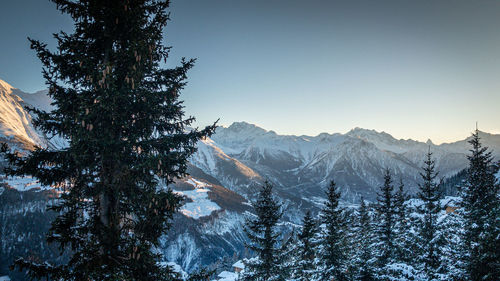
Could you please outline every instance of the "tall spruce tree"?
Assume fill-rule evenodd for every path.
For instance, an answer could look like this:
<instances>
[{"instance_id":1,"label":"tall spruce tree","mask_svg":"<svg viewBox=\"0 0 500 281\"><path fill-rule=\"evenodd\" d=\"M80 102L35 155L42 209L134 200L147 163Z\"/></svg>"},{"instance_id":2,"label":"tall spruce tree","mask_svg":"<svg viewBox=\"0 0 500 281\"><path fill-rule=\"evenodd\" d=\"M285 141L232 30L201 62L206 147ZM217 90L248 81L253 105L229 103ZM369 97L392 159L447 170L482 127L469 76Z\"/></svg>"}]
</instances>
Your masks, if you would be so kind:
<instances>
[{"instance_id":1,"label":"tall spruce tree","mask_svg":"<svg viewBox=\"0 0 500 281\"><path fill-rule=\"evenodd\" d=\"M49 277L53 280L171 280L173 276L169 269L159 266L160 256L155 249L161 236L168 230L173 213L180 207L181 198L168 189L160 186L163 181L168 185L186 173L188 157L194 152L196 141L212 133L215 126L185 132L186 127L195 120L191 117L185 118L179 95L186 83L186 73L193 66L194 60L182 60L181 66L171 69L162 68L159 62L166 61L170 48L162 45L163 31L169 17L167 11L170 1L152 0L114 0L104 1L82 0L52 0L60 11L69 15L74 20L74 33L61 32L54 35L57 42L57 51L50 51L44 43L30 39L31 48L35 50L44 67L43 72L55 109L50 112L30 109L37 117L33 124L49 136L58 136L68 140L68 146L60 149L37 148L25 157L9 151L4 144L3 149L12 167L7 174L18 176L30 175L36 178L44 185L53 186L61 191L59 201L49 208L60 214L53 223L47 241L59 243L61 251L69 250L70 260L64 265L37 264L21 259L16 263L34 278Z\"/></svg>"},{"instance_id":2,"label":"tall spruce tree","mask_svg":"<svg viewBox=\"0 0 500 281\"><path fill-rule=\"evenodd\" d=\"M316 274L315 265L316 250L315 235L317 232L317 225L316 221L312 217L310 211L307 211L303 219L302 229L298 236L298 243L296 249L296 264L293 276L294 280L301 281L310 281L314 280L314 275Z\"/></svg>"},{"instance_id":3,"label":"tall spruce tree","mask_svg":"<svg viewBox=\"0 0 500 281\"><path fill-rule=\"evenodd\" d=\"M358 270L355 280L364 281L368 281L375 280L374 273L374 261L372 248L373 246L373 231L371 218L364 200L365 199L361 198L361 202L358 213L358 224L356 238L357 248L357 252L356 263Z\"/></svg>"},{"instance_id":4,"label":"tall spruce tree","mask_svg":"<svg viewBox=\"0 0 500 281\"><path fill-rule=\"evenodd\" d=\"M405 201L409 199L404 190L404 184L401 178L397 190L394 195L395 223L395 257L398 262L409 262L412 255L409 243L410 238L408 237L408 233L410 228L409 226L408 211L405 205Z\"/></svg>"},{"instance_id":5,"label":"tall spruce tree","mask_svg":"<svg viewBox=\"0 0 500 281\"><path fill-rule=\"evenodd\" d=\"M328 189L326 193L327 199L321 213L321 221L324 225L321 241L321 247L319 252L319 256L321 271L321 280L346 280L347 259L346 258L347 249L346 232L346 227L347 227L343 213L343 209L339 205L340 193L334 181L331 181Z\"/></svg>"},{"instance_id":6,"label":"tall spruce tree","mask_svg":"<svg viewBox=\"0 0 500 281\"><path fill-rule=\"evenodd\" d=\"M432 158L432 154L429 149L424 162L423 170L420 174L422 178L422 182L419 187L418 197L423 203L417 210L421 217L419 224L418 242L419 248L419 259L421 262L422 270L429 280L435 280L441 268L440 258L442 257L441 248L444 242L440 232L439 226L437 221L440 210L440 182L436 182L438 174L435 170L435 162Z\"/></svg>"},{"instance_id":7,"label":"tall spruce tree","mask_svg":"<svg viewBox=\"0 0 500 281\"><path fill-rule=\"evenodd\" d=\"M378 253L376 253L377 259L378 267L382 268L389 263L393 262L395 251L394 252L395 226L395 221L394 217L395 209L393 193L394 187L392 181L392 177L389 170L387 168L384 173L384 183L381 187L381 193L377 193L377 203L375 208L378 216L378 222L375 229L375 233L377 238L377 243Z\"/></svg>"},{"instance_id":8,"label":"tall spruce tree","mask_svg":"<svg viewBox=\"0 0 500 281\"><path fill-rule=\"evenodd\" d=\"M281 245L279 238L281 234L277 229L278 223L282 216L281 204L274 199L272 192L273 187L271 183L266 181L259 192L257 200L252 204L256 217L247 219L245 225L244 229L250 241L246 247L255 253L256 257L247 261L245 271L243 275L243 280L285 280L287 276L288 270L284 267L286 260L284 256L287 245Z\"/></svg>"},{"instance_id":9,"label":"tall spruce tree","mask_svg":"<svg viewBox=\"0 0 500 281\"><path fill-rule=\"evenodd\" d=\"M464 258L465 250L462 243L462 239L464 232L464 221L463 214L461 209L457 209L457 210L449 212L441 218L439 224L442 231L445 244L442 248L442 255L441 264L444 270L443 274L440 275L441 280L454 280L459 281L466 280L466 274L462 263Z\"/></svg>"},{"instance_id":10,"label":"tall spruce tree","mask_svg":"<svg viewBox=\"0 0 500 281\"><path fill-rule=\"evenodd\" d=\"M477 128L469 142L473 146L468 157L469 165L467 172L467 180L463 189L462 202L465 224L465 228L463 240L465 251L464 260L466 276L468 280L497 280L500 275L500 214L499 185L495 176L496 169L492 162L492 157L491 153L487 148L482 146L479 135L479 131Z\"/></svg>"}]
</instances>

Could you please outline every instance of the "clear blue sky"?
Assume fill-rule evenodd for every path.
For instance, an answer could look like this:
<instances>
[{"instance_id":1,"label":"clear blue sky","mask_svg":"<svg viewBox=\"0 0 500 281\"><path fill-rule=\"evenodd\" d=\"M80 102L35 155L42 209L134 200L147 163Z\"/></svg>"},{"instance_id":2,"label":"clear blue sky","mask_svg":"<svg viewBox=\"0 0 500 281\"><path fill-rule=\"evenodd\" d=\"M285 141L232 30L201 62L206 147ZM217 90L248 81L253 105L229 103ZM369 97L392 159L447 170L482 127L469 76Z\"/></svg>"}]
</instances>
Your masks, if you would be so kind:
<instances>
[{"instance_id":1,"label":"clear blue sky","mask_svg":"<svg viewBox=\"0 0 500 281\"><path fill-rule=\"evenodd\" d=\"M256 0L174 0L171 9L172 20L166 30L165 42L173 47L170 65L178 62L180 57L195 57L199 60L189 76L189 84L183 93L187 113L197 116L200 126L221 117L220 125L228 125L234 121L246 121L280 133L315 135L322 132L345 132L356 126L387 132L398 138L431 139L437 143L465 138L478 122L481 130L500 133L500 1L439 0L395 1L351 0L342 1ZM50 34L59 30L71 31L71 20L57 11L51 2L42 0L19 0L3 2L0 20L0 78L25 91L34 91L44 88L40 64L28 46L27 35L54 45Z\"/></svg>"}]
</instances>

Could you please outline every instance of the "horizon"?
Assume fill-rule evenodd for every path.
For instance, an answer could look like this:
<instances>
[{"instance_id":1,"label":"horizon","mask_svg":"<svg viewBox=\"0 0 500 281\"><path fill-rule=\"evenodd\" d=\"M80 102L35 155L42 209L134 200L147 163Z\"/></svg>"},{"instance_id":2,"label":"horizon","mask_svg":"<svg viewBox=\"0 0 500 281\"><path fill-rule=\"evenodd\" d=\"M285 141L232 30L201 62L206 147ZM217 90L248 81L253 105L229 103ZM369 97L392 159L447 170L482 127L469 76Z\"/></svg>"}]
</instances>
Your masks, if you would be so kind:
<instances>
[{"instance_id":1,"label":"horizon","mask_svg":"<svg viewBox=\"0 0 500 281\"><path fill-rule=\"evenodd\" d=\"M468 135L464 137L452 140L441 142L437 142L431 138L423 139L416 139L409 137L398 137L389 131L384 129L381 130L373 128L369 128L357 126L351 128L344 131L324 131L314 134L302 134L291 132L282 132L278 130L266 127L262 125L246 120L240 120L238 121L230 121L229 123L219 124L219 126L227 128L235 123L244 123L255 126L264 130L268 132L274 132L279 135L288 136L297 136L316 137L320 135L325 133L330 134L340 134L344 135L353 130L358 129L373 131L377 133L387 133L392 137L397 140L411 140L425 143L430 140L434 145L439 145L444 144L451 143L464 140L468 138L474 130L473 128ZM489 134L494 135L500 135L500 131L488 131L479 129L480 127L478 127L480 132ZM21 88L11 85L9 82L4 80L0 76L0 82L6 83L9 86L13 88L24 92ZM42 91L44 91L47 89L43 89L33 92L25 92L29 94L35 94Z\"/></svg>"},{"instance_id":2,"label":"horizon","mask_svg":"<svg viewBox=\"0 0 500 281\"><path fill-rule=\"evenodd\" d=\"M251 3L220 0L210 3L199 0L173 1L170 10L171 20L166 29L166 44L173 47L167 67L176 66L182 56L198 58L197 62L188 75L188 85L181 94L186 106L186 114L196 116L198 126L207 125L220 118L220 124L226 125L235 120L243 120L270 128L282 134L313 135L331 131L345 132L354 127L359 127L391 132L398 139L431 140L435 143L444 143L462 139L466 132L472 131L476 122L487 132L500 133L500 119L497 112L500 101L500 58L497 51L500 47L500 1L454 1L453 5L432 1L405 2L386 0L375 3L366 0L321 2L281 1L270 2L259 0ZM0 19L0 37L10 39L0 54L0 77L24 91L34 92L45 88L40 63L28 46L27 36L46 42L52 51L56 47L52 32L73 30L71 20L57 11L54 4L47 1L26 0L7 2L4 8L8 13Z\"/></svg>"},{"instance_id":3,"label":"horizon","mask_svg":"<svg viewBox=\"0 0 500 281\"><path fill-rule=\"evenodd\" d=\"M342 132L338 131L326 131L313 135L301 134L297 134L291 133L293 134L283 133L279 132L273 129L266 128L257 124L248 122L248 121L241 120L239 121L234 121L228 125L220 125L220 127L227 128L236 123L243 123L255 126L268 132L273 132L281 136L311 137L317 137L322 134L330 134L328 135L339 134L344 135L354 130L359 129L369 131L373 131L378 134L384 133L389 135L393 138L399 141L415 141L423 143L428 143L426 142L431 141L433 145L437 145L438 146L444 144L448 144L465 140L469 138L474 131L473 129L467 136L460 139L453 140L449 142L444 142L438 143L429 138L425 140L420 140L409 138L399 138L392 134L392 133L385 130L379 130L371 128L366 128L357 126L350 129ZM479 132L491 135L500 135L500 132L490 132L482 130L478 128Z\"/></svg>"},{"instance_id":4,"label":"horizon","mask_svg":"<svg viewBox=\"0 0 500 281\"><path fill-rule=\"evenodd\" d=\"M274 132L279 135L288 136L297 136L316 137L320 135L325 133L330 134L340 134L344 135L353 130L358 129L373 131L377 133L387 133L392 137L397 140L411 140L425 143L430 140L434 145L439 145L444 144L451 143L464 140L468 138L474 130L471 130L467 136L460 138L452 140L440 142L435 141L430 138L424 139L416 139L409 137L399 137L395 135L389 131L384 129L381 130L373 128L369 128L357 126L351 128L343 131L333 131L329 130L320 132L315 134L302 134L291 132L282 132L278 130L266 127L262 125L246 120L240 120L238 121L230 121L229 123L219 124L218 126L227 128L235 123L244 123L255 126L264 130L268 132ZM0 82L6 83L9 86L13 88L29 94L35 94L42 91L44 91L47 89L43 89L32 92L26 92L22 89L12 85L7 81L3 80L0 76ZM487 133L493 135L500 135L500 131L488 131L479 129L479 131L483 133Z\"/></svg>"}]
</instances>

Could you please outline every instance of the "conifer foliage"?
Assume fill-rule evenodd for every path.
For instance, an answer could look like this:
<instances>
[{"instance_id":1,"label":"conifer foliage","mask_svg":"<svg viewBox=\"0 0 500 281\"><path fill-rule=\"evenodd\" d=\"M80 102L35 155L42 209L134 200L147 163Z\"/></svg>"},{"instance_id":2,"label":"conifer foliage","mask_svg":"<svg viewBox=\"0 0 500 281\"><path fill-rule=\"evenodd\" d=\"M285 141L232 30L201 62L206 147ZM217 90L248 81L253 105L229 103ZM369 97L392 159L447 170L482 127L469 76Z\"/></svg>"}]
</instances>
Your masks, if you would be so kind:
<instances>
[{"instance_id":1,"label":"conifer foliage","mask_svg":"<svg viewBox=\"0 0 500 281\"><path fill-rule=\"evenodd\" d=\"M376 208L378 218L378 222L374 231L375 231L377 239L377 246L378 250L377 257L377 261L379 268L382 268L389 263L393 261L395 253L394 248L394 240L395 236L394 232L395 228L395 223L394 216L395 212L394 197L393 192L394 188L391 174L389 170L386 170L384 174L384 183L381 187L381 193L378 194Z\"/></svg>"},{"instance_id":2,"label":"conifer foliage","mask_svg":"<svg viewBox=\"0 0 500 281\"><path fill-rule=\"evenodd\" d=\"M298 236L298 244L296 248L296 265L293 276L294 280L301 281L309 281L314 280L315 270L316 245L315 236L317 232L317 225L316 221L312 217L310 211L307 211L303 219L302 229Z\"/></svg>"},{"instance_id":3,"label":"conifer foliage","mask_svg":"<svg viewBox=\"0 0 500 281\"><path fill-rule=\"evenodd\" d=\"M439 205L440 196L439 192L441 184L436 182L438 174L435 170L435 162L432 158L432 154L429 149L424 162L423 171L421 174L422 182L419 186L418 198L424 203L417 210L421 217L419 225L418 246L419 244L419 258L422 262L421 263L423 271L431 281L437 278L437 274L440 269L441 247L443 243L437 221L440 210L440 203Z\"/></svg>"},{"instance_id":4,"label":"conifer foliage","mask_svg":"<svg viewBox=\"0 0 500 281\"><path fill-rule=\"evenodd\" d=\"M61 192L60 200L50 208L60 214L53 223L48 236L48 241L59 243L61 250L70 250L70 260L62 265L37 264L21 259L16 263L27 270L32 277L49 277L53 280L170 280L176 277L168 269L157 265L160 257L154 250L160 237L167 231L173 214L180 207L180 198L169 189L158 187L163 180L167 185L186 173L188 157L194 152L197 141L213 132L214 126L186 132L186 128L195 120L191 117L185 118L179 95L186 82L186 73L193 66L194 60L183 60L180 66L172 69L162 68L159 63L168 59L169 47L162 46L163 30L167 22L169 1L151 0L112 0L106 1L84 0L52 0L60 11L69 15L74 21L74 32L70 34L64 32L56 33L57 51L50 51L46 44L31 39L31 48L35 50L44 67L43 73L56 109L50 112L31 109L36 115L35 126L49 136L58 136L68 140L68 147L56 150L38 148L26 157L11 153L5 145L3 149L13 168L7 171L11 175L29 175L35 177L44 185L56 186Z\"/></svg>"},{"instance_id":5,"label":"conifer foliage","mask_svg":"<svg viewBox=\"0 0 500 281\"><path fill-rule=\"evenodd\" d=\"M268 245L278 245L278 234L274 231L267 231L273 236L264 236L264 229L273 229L261 227L261 236L248 235L254 243L257 254L250 262L249 280L397 280L420 280L424 281L439 280L497 280L500 275L500 216L499 183L495 176L499 171L498 165L492 162L491 153L481 146L478 130L471 139L472 148L467 171L468 178L461 198L457 197L441 198L442 182L438 177L435 162L430 151L426 154L416 196L410 198L405 192L405 186L401 178L396 192L393 183L392 176L389 170L384 170L383 183L375 204L366 205L363 199L358 209L340 206L340 193L335 183L331 182L326 194L326 199L319 216L320 224L318 228L308 211L304 217L297 244L292 253L283 251L278 247L267 247L269 255L263 255L265 243L271 241ZM264 225L265 218L274 223L282 216L272 199L259 199L256 208L258 225ZM292 275L288 276L285 264L292 264ZM267 195L259 198L269 198L271 189L267 187ZM281 259L272 258L281 255Z\"/></svg>"},{"instance_id":6,"label":"conifer foliage","mask_svg":"<svg viewBox=\"0 0 500 281\"><path fill-rule=\"evenodd\" d=\"M463 243L465 251L463 258L467 279L472 280L497 280L500 275L500 213L499 184L495 176L496 170L492 162L492 156L486 147L483 147L480 141L479 130L475 130L469 143L473 146L468 157L469 165L467 172L467 180L463 189L462 202L465 224Z\"/></svg>"},{"instance_id":7,"label":"conifer foliage","mask_svg":"<svg viewBox=\"0 0 500 281\"><path fill-rule=\"evenodd\" d=\"M285 263L286 245L282 245L279 240L280 234L277 228L277 225L282 216L281 205L273 196L272 191L273 187L271 183L266 181L259 192L257 200L253 204L254 211L256 216L255 218L248 218L245 224L245 231L250 241L246 247L256 254L256 258L247 261L243 280L286 280L287 268L285 268Z\"/></svg>"},{"instance_id":8,"label":"conifer foliage","mask_svg":"<svg viewBox=\"0 0 500 281\"><path fill-rule=\"evenodd\" d=\"M372 228L373 230L371 218L369 214L368 209L363 198L361 198L361 202L358 213L358 223L356 239L357 246L356 265L358 269L356 280L365 281L369 281L374 280L374 272L373 243L374 242Z\"/></svg>"},{"instance_id":9,"label":"conifer foliage","mask_svg":"<svg viewBox=\"0 0 500 281\"><path fill-rule=\"evenodd\" d=\"M398 262L409 262L413 254L411 251L411 246L409 234L410 226L407 205L406 207L405 203L409 198L404 190L405 186L401 178L397 190L394 195L395 223L395 257Z\"/></svg>"},{"instance_id":10,"label":"conifer foliage","mask_svg":"<svg viewBox=\"0 0 500 281\"><path fill-rule=\"evenodd\" d=\"M346 280L347 262L347 235L345 218L343 213L343 209L339 206L340 193L334 181L331 181L328 189L326 193L327 198L324 206L321 212L321 221L324 226L321 241L321 248L319 252L319 256L321 272L321 280Z\"/></svg>"}]
</instances>

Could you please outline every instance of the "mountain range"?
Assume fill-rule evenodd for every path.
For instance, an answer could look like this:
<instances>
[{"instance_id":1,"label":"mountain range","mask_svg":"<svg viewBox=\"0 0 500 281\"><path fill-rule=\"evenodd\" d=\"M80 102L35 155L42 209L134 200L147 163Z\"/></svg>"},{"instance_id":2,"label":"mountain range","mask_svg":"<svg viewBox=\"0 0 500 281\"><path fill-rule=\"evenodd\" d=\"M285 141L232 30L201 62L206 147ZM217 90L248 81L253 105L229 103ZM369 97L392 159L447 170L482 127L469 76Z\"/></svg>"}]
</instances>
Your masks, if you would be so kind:
<instances>
[{"instance_id":1,"label":"mountain range","mask_svg":"<svg viewBox=\"0 0 500 281\"><path fill-rule=\"evenodd\" d=\"M404 183L408 193L415 194L418 187L421 168L427 152L431 150L441 177L448 178L463 170L468 164L466 156L469 149L468 139L437 145L430 142L421 142L409 139L396 139L386 132L356 128L344 134L336 133L323 133L316 136L281 135L245 122L236 122L227 127L219 126L213 136L199 141L198 150L190 159L189 176L176 182L172 188L186 198L185 205L176 216L173 229L164 239L160 250L168 261L177 262L186 272L219 261L222 256L231 261L245 255L244 247L245 237L242 227L245 217L251 214L250 202L265 179L275 186L276 195L283 204L284 214L283 229L290 229L302 219L304 211L311 208L316 213L322 206L325 188L334 179L340 187L344 204L357 203L362 197L373 201L382 182L384 170L389 169L394 176L395 184ZM24 107L29 106L51 111L52 106L46 90L33 93L26 93L0 80L0 142L6 142L13 148L23 152L31 150L36 146L60 148L67 144L61 137L45 135L34 128L32 122L33 117ZM31 205L43 206L43 201L51 199L50 188L41 186L31 179L2 177L0 194L0 229L7 229L0 232L1 256L11 258L20 249L14 249L11 242L14 237L25 237L30 244L34 238L28 235L20 236L21 228L12 226L21 220L6 219L13 215L19 216L19 210L29 213ZM480 132L483 144L491 149L496 160L500 160L500 135ZM34 208L36 212L43 212L42 208ZM31 195L22 197L24 193Z\"/></svg>"}]
</instances>

